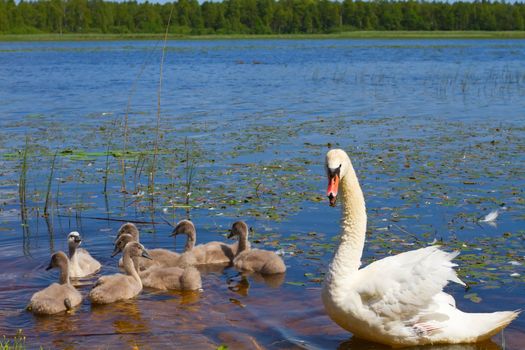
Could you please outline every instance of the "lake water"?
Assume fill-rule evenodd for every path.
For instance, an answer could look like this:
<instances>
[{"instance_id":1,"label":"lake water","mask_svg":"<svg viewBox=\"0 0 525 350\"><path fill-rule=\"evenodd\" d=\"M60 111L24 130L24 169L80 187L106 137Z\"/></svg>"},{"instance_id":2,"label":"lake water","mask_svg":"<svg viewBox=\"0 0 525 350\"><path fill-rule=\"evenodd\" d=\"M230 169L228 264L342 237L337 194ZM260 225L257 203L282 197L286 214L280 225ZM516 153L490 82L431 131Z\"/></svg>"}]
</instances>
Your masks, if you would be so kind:
<instances>
[{"instance_id":1,"label":"lake water","mask_svg":"<svg viewBox=\"0 0 525 350\"><path fill-rule=\"evenodd\" d=\"M0 43L0 335L11 337L22 328L28 348L115 348L119 347L213 349L223 343L231 349L296 348L384 349L378 345L359 341L327 319L320 300L320 285L338 239L340 208L330 208L324 195L326 184L323 172L324 155L330 146L344 148L351 155L366 196L369 221L364 263L396 253L438 242L447 250L460 250L458 274L471 288L448 285L460 308L473 313L520 309L525 306L525 60L525 40L241 40L237 41L170 41L167 45L162 86L160 119L157 114L157 96L162 43L156 41ZM282 251L288 270L283 280L264 280L256 276L243 276L231 268L204 275L201 293L170 293L145 290L136 300L95 308L86 299L72 315L36 317L24 310L32 294L57 280L57 271L45 271L51 252L66 249L66 234L77 229L84 237L83 246L104 264L100 274L117 273L116 259L110 258L115 231L126 220L140 221L143 245L181 250L184 244L171 240L169 224L189 216L197 224L198 242L226 239L227 230L233 221L243 219L254 229L253 246ZM525 345L525 316L521 316L491 342L476 345L436 346L427 349L522 349ZM159 120L159 128L153 197L148 192ZM495 209L500 213L493 225L478 221ZM86 296L95 277L79 288ZM126 113L128 122L128 141L124 136ZM48 220L43 217L47 197Z\"/></svg>"}]
</instances>

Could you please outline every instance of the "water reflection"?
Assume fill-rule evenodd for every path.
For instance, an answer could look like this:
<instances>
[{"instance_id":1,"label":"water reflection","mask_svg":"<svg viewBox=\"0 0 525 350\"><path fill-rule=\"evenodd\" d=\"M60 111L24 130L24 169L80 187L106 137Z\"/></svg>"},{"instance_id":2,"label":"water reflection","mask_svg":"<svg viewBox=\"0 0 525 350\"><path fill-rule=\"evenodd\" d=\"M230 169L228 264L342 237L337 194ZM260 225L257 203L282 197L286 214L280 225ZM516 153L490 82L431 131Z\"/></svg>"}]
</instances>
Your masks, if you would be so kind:
<instances>
[{"instance_id":1,"label":"water reflection","mask_svg":"<svg viewBox=\"0 0 525 350\"><path fill-rule=\"evenodd\" d=\"M474 344L454 344L434 345L422 346L410 347L410 349L415 350L501 350L502 348L498 345L492 341L483 342ZM340 350L391 350L391 347L367 341L353 337L351 339L340 344L337 349Z\"/></svg>"},{"instance_id":2,"label":"water reflection","mask_svg":"<svg viewBox=\"0 0 525 350\"><path fill-rule=\"evenodd\" d=\"M259 273L248 273L244 272L239 274L240 280L236 281L234 277L228 280L228 289L240 295L245 297L249 295L250 283L249 279L251 279L255 282L260 283L272 288L278 288L283 284L285 280L286 274L281 274L263 275Z\"/></svg>"},{"instance_id":3,"label":"water reflection","mask_svg":"<svg viewBox=\"0 0 525 350\"><path fill-rule=\"evenodd\" d=\"M234 285L230 285L229 284L228 289L242 296L248 296L248 292L250 287L250 284L247 277L241 275L241 279L240 280L236 282L233 280L229 280L228 283L232 282L236 283Z\"/></svg>"},{"instance_id":4,"label":"water reflection","mask_svg":"<svg viewBox=\"0 0 525 350\"><path fill-rule=\"evenodd\" d=\"M48 216L44 216L48 232L50 249L50 254L51 254L55 251L54 244L54 229L52 219L53 216L51 215L46 215Z\"/></svg>"},{"instance_id":5,"label":"water reflection","mask_svg":"<svg viewBox=\"0 0 525 350\"><path fill-rule=\"evenodd\" d=\"M74 317L82 312L78 309L74 309L71 313L62 313L55 315L50 316L46 316L34 315L35 323L35 330L40 333L41 332L45 332L53 334L60 334L64 332L73 333L78 333L81 329L76 321L78 320L78 317Z\"/></svg>"},{"instance_id":6,"label":"water reflection","mask_svg":"<svg viewBox=\"0 0 525 350\"><path fill-rule=\"evenodd\" d=\"M201 274L201 275L214 274L220 275L224 273L224 270L230 266L231 265L225 264L212 264L210 265L201 265L197 266L198 269Z\"/></svg>"},{"instance_id":7,"label":"water reflection","mask_svg":"<svg viewBox=\"0 0 525 350\"><path fill-rule=\"evenodd\" d=\"M123 301L107 305L95 305L91 304L92 318L94 322L105 321L109 320L113 323L116 333L125 333L145 331L147 328L142 318L142 314L137 304L137 300L133 299L129 300Z\"/></svg>"},{"instance_id":8,"label":"water reflection","mask_svg":"<svg viewBox=\"0 0 525 350\"><path fill-rule=\"evenodd\" d=\"M181 297L180 302L181 305L186 305L197 304L199 301L201 296L201 292L197 291L182 291L180 292L179 292Z\"/></svg>"},{"instance_id":9,"label":"water reflection","mask_svg":"<svg viewBox=\"0 0 525 350\"><path fill-rule=\"evenodd\" d=\"M262 283L272 288L278 288L284 283L286 275L285 273L279 274L263 275L258 273L254 273L248 274L246 272L245 276L251 277L255 282Z\"/></svg>"}]
</instances>

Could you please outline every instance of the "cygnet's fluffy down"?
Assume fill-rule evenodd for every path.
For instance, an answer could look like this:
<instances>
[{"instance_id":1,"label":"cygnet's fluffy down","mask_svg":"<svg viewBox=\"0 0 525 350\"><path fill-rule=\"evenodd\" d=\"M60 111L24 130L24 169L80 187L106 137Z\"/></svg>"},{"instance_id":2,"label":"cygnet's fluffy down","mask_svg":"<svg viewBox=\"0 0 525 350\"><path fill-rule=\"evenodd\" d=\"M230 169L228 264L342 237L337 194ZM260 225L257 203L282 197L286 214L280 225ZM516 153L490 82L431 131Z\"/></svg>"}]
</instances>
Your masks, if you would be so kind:
<instances>
[{"instance_id":1,"label":"cygnet's fluffy down","mask_svg":"<svg viewBox=\"0 0 525 350\"><path fill-rule=\"evenodd\" d=\"M69 278L68 258L65 253L60 251L52 255L49 265L46 270L57 267L60 269L60 276L59 283L54 283L42 290L33 294L27 309L36 314L49 315L71 310L73 308L77 306L81 303L82 299L80 292L71 285Z\"/></svg>"},{"instance_id":2,"label":"cygnet's fluffy down","mask_svg":"<svg viewBox=\"0 0 525 350\"><path fill-rule=\"evenodd\" d=\"M140 243L133 241L126 244L123 251L123 264L126 274L117 274L100 277L89 294L89 298L93 304L106 304L116 302L116 301L129 299L134 297L142 291L143 285L133 262L133 258L142 257L149 258L148 252Z\"/></svg>"},{"instance_id":3,"label":"cygnet's fluffy down","mask_svg":"<svg viewBox=\"0 0 525 350\"><path fill-rule=\"evenodd\" d=\"M85 277L91 275L95 273L101 269L101 264L95 259L94 259L86 249L79 248L82 241L82 239L79 233L73 230L68 236L69 260L70 260L69 267L70 278L78 278Z\"/></svg>"},{"instance_id":4,"label":"cygnet's fluffy down","mask_svg":"<svg viewBox=\"0 0 525 350\"><path fill-rule=\"evenodd\" d=\"M195 245L196 239L196 230L194 224L188 220L183 220L178 223L171 236L175 236L183 234L187 236L185 251L182 255L179 261L179 266L196 265L202 265L221 264L226 265L231 263L237 250L237 244L228 245L228 244L216 241L213 241L205 244Z\"/></svg>"},{"instance_id":5,"label":"cygnet's fluffy down","mask_svg":"<svg viewBox=\"0 0 525 350\"><path fill-rule=\"evenodd\" d=\"M255 272L265 275L266 274L277 274L286 272L286 267L282 258L275 253L270 251L258 249L251 249L248 240L248 226L242 221L238 221L233 224L228 238L239 237L238 251L233 261L234 267L242 271Z\"/></svg>"},{"instance_id":6,"label":"cygnet's fluffy down","mask_svg":"<svg viewBox=\"0 0 525 350\"><path fill-rule=\"evenodd\" d=\"M179 266L176 264L181 254L162 248L157 248L155 249L149 249L148 252L151 259L147 259L140 257L138 259L138 266L140 272L154 266L159 267L168 267ZM119 249L123 249L124 245L128 242L133 241L139 242L139 229L132 223L126 223L119 228L115 242L115 250L119 245ZM118 264L122 269L124 260L120 259Z\"/></svg>"}]
</instances>

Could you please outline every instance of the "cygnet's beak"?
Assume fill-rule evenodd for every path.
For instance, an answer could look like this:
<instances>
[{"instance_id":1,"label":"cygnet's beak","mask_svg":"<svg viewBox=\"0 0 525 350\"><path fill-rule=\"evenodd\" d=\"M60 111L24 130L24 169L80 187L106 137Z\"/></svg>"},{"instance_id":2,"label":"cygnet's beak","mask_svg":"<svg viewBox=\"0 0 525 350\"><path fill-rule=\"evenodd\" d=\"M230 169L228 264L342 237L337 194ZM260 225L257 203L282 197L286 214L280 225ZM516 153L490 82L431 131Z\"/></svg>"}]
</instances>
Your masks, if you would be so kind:
<instances>
[{"instance_id":1,"label":"cygnet's beak","mask_svg":"<svg viewBox=\"0 0 525 350\"><path fill-rule=\"evenodd\" d=\"M112 258L121 252L121 250L116 244L115 246L111 256Z\"/></svg>"},{"instance_id":2,"label":"cygnet's beak","mask_svg":"<svg viewBox=\"0 0 525 350\"><path fill-rule=\"evenodd\" d=\"M147 259L153 260L147 251L147 250L144 249L142 252L141 256Z\"/></svg>"},{"instance_id":3,"label":"cygnet's beak","mask_svg":"<svg viewBox=\"0 0 525 350\"><path fill-rule=\"evenodd\" d=\"M82 242L82 241L81 237L77 236L75 236L74 239L75 242L78 243Z\"/></svg>"},{"instance_id":4,"label":"cygnet's beak","mask_svg":"<svg viewBox=\"0 0 525 350\"><path fill-rule=\"evenodd\" d=\"M51 261L49 264L45 269L47 271L53 268Z\"/></svg>"},{"instance_id":5,"label":"cygnet's beak","mask_svg":"<svg viewBox=\"0 0 525 350\"><path fill-rule=\"evenodd\" d=\"M229 239L233 238L235 236L233 232L234 231L230 229L229 231L229 235L226 237Z\"/></svg>"}]
</instances>

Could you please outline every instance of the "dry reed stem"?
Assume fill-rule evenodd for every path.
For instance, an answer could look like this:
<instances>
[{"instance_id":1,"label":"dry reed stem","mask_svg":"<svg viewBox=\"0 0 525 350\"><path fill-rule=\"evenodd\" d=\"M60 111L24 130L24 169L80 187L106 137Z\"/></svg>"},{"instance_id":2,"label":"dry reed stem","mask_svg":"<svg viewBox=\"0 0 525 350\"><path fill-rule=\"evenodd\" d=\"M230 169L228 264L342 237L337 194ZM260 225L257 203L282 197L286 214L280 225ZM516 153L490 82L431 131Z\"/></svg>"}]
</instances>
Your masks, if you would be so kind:
<instances>
[{"instance_id":1,"label":"dry reed stem","mask_svg":"<svg viewBox=\"0 0 525 350\"><path fill-rule=\"evenodd\" d=\"M156 134L154 146L154 151L152 167L150 173L149 192L153 194L154 190L155 177L159 144L160 132L161 106L161 98L163 75L163 66L165 58L166 45L170 23L174 8L174 4L173 2L167 24L164 38L164 42L162 51L160 67L159 76L159 82L157 96L157 113Z\"/></svg>"}]
</instances>

